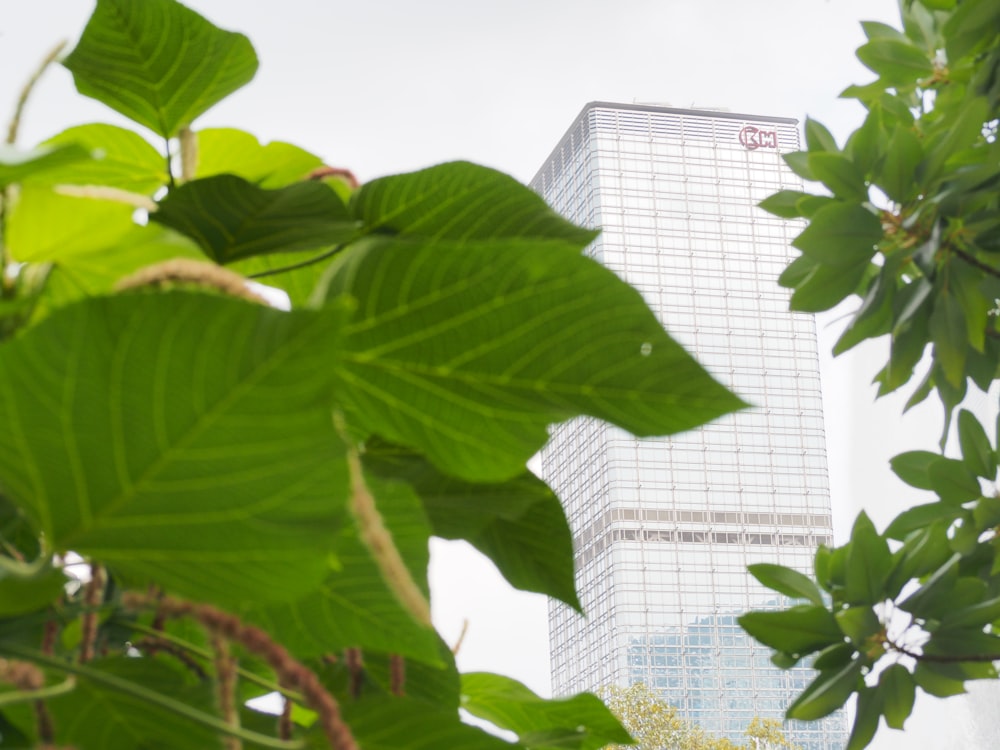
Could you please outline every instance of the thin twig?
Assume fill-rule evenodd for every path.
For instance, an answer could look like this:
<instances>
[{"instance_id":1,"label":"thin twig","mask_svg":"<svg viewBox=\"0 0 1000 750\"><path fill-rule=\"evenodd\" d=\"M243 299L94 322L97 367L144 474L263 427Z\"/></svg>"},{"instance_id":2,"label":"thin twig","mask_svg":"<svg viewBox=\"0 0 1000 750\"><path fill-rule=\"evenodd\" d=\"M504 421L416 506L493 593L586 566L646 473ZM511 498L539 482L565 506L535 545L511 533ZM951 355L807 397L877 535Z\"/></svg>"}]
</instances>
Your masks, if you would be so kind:
<instances>
[{"instance_id":1,"label":"thin twig","mask_svg":"<svg viewBox=\"0 0 1000 750\"><path fill-rule=\"evenodd\" d=\"M45 71L56 61L69 41L63 40L56 45L43 59L36 70L28 80L22 89L18 98L12 118L9 123L6 142L10 145L15 144L24 110L32 92Z\"/></svg>"}]
</instances>

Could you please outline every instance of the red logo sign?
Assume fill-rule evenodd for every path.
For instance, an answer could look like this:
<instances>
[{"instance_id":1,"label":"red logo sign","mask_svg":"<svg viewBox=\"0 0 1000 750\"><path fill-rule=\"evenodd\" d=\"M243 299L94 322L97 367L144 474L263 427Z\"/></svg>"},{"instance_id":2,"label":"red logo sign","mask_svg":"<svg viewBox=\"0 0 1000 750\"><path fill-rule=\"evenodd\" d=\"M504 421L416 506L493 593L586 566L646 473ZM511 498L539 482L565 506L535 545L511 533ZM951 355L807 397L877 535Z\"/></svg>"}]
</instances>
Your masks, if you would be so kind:
<instances>
[{"instance_id":1,"label":"red logo sign","mask_svg":"<svg viewBox=\"0 0 1000 750\"><path fill-rule=\"evenodd\" d=\"M759 148L778 148L777 130L761 130L754 126L749 125L742 128L739 133L739 143L748 150L755 150Z\"/></svg>"}]
</instances>

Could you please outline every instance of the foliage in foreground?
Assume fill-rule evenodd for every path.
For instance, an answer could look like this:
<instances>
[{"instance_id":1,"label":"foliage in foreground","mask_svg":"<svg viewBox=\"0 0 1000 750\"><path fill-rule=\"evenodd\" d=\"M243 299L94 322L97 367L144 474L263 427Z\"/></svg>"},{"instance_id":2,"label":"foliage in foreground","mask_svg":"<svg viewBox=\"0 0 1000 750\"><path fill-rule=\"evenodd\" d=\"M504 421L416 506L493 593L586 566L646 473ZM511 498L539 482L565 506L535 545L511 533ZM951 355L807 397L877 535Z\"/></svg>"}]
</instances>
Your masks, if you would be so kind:
<instances>
[{"instance_id":1,"label":"foliage in foreground","mask_svg":"<svg viewBox=\"0 0 1000 750\"><path fill-rule=\"evenodd\" d=\"M827 310L855 293L861 300L834 351L840 353L869 338L889 337L890 359L876 377L880 396L904 387L921 371L906 408L936 393L946 412L941 454L918 450L893 457L892 469L907 485L930 492L927 502L902 512L881 534L864 513L858 517L847 545L816 552L814 578L769 563L750 567L763 584L802 602L783 612L750 612L740 620L746 631L775 650L774 663L787 668L808 657L820 674L787 710L789 719L823 718L857 695L856 717L848 748L854 750L868 746L881 720L899 730L911 713L917 688L940 698L963 692L966 680L998 677L994 664L1000 657L1000 500L997 496L998 449L976 414L959 408L970 383L984 392L993 388L990 409L995 408L1000 342L997 310L1000 293L1000 5L993 0L901 0L903 30L872 22L862 24L869 40L856 54L879 78L843 92L866 106L868 116L841 149L821 123L806 121L807 151L787 155L787 163L803 178L821 182L830 193L821 196L782 190L761 205L778 216L807 219L808 225L793 243L802 253L785 271L780 282L793 290L792 308L805 311ZM950 424L958 410L953 440L943 455Z\"/></svg>"},{"instance_id":2,"label":"foliage in foreground","mask_svg":"<svg viewBox=\"0 0 1000 750\"><path fill-rule=\"evenodd\" d=\"M698 725L680 716L677 710L640 682L627 688L611 687L603 690L602 694L609 708L636 741L636 750L800 750L799 746L793 744L785 735L779 721L754 717L746 729L747 743L740 745L727 738L713 736ZM606 750L624 750L620 745Z\"/></svg>"},{"instance_id":3,"label":"foliage in foreground","mask_svg":"<svg viewBox=\"0 0 1000 750\"><path fill-rule=\"evenodd\" d=\"M215 27L172 0L100 0L83 36L65 60L80 92L104 102L143 128L140 132L100 123L75 126L28 150L0 147L0 271L0 732L4 746L57 745L115 750L143 747L404 748L597 748L629 737L600 701L591 694L547 702L498 674L457 674L451 652L431 627L426 575L429 536L467 540L492 559L513 585L576 605L569 530L556 496L524 468L555 422L586 413L642 435L669 435L742 406L668 337L635 291L580 253L595 233L566 223L529 190L493 170L458 162L356 186L348 173L289 143L261 144L243 130L191 128L197 116L252 79L258 62L247 38ZM459 706L518 735L513 744L460 722ZM248 709L246 700L275 690L285 698L280 719ZM269 307L245 280L257 279L288 294L291 310Z\"/></svg>"}]
</instances>

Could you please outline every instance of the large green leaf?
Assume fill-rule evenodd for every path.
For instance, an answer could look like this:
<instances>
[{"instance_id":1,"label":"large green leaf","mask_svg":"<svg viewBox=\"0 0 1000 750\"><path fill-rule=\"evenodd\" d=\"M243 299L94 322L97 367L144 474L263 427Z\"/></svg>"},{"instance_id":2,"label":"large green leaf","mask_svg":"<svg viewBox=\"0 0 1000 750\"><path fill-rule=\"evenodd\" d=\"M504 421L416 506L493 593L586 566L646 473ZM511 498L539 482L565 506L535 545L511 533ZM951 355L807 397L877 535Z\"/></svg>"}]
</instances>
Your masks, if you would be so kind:
<instances>
[{"instance_id":1,"label":"large green leaf","mask_svg":"<svg viewBox=\"0 0 1000 750\"><path fill-rule=\"evenodd\" d=\"M510 584L520 589L545 594L580 609L575 587L571 533L559 500L547 485L528 471L502 484L471 484L440 473L420 455L404 448L388 445L380 441L369 441L364 457L366 466L384 476L403 479L415 489L423 504L436 535L449 539L465 539L492 560Z\"/></svg>"},{"instance_id":2,"label":"large green leaf","mask_svg":"<svg viewBox=\"0 0 1000 750\"><path fill-rule=\"evenodd\" d=\"M440 664L438 639L433 629L420 627L398 601L384 580L369 550L362 542L354 521L347 520L340 532L332 541L338 563L318 588L299 600L262 607L249 607L244 610L244 617L260 624L299 657L310 658L352 647L395 653L436 665ZM406 484L368 476L366 482L376 498L379 511L414 579L427 595L428 544L431 530L419 499Z\"/></svg>"},{"instance_id":3,"label":"large green leaf","mask_svg":"<svg viewBox=\"0 0 1000 750\"><path fill-rule=\"evenodd\" d=\"M368 230L444 240L468 240L522 237L561 239L584 246L596 236L595 232L571 224L552 210L540 196L504 173L466 162L453 162L412 173L378 179L364 185L353 197L351 208Z\"/></svg>"},{"instance_id":4,"label":"large green leaf","mask_svg":"<svg viewBox=\"0 0 1000 750\"><path fill-rule=\"evenodd\" d=\"M878 532L866 514L862 511L857 518L852 530L850 542L847 548L845 589L844 594L845 600L853 604L871 605L879 603L885 599L884 585L892 564L892 558L888 543Z\"/></svg>"},{"instance_id":5,"label":"large green leaf","mask_svg":"<svg viewBox=\"0 0 1000 750\"><path fill-rule=\"evenodd\" d=\"M863 64L880 76L885 84L893 86L912 86L919 78L930 75L933 71L933 65L928 54L905 39L883 37L872 40L857 50L857 55Z\"/></svg>"},{"instance_id":6,"label":"large green leaf","mask_svg":"<svg viewBox=\"0 0 1000 750\"><path fill-rule=\"evenodd\" d=\"M882 238L882 228L878 216L859 205L838 202L823 207L812 217L809 226L791 243L806 255L826 265L842 268L850 268L867 261L874 255L876 243Z\"/></svg>"},{"instance_id":7,"label":"large green leaf","mask_svg":"<svg viewBox=\"0 0 1000 750\"><path fill-rule=\"evenodd\" d=\"M216 103L250 81L257 70L257 59L252 46L245 36L219 29L196 13L172 0L98 0L97 5L76 47L63 63L72 73L80 93L97 99L133 120L166 137L171 137Z\"/></svg>"},{"instance_id":8,"label":"large green leaf","mask_svg":"<svg viewBox=\"0 0 1000 750\"><path fill-rule=\"evenodd\" d=\"M852 693L864 684L862 670L865 665L863 660L857 659L838 669L833 669L821 672L789 707L786 713L788 719L817 720L841 708Z\"/></svg>"},{"instance_id":9,"label":"large green leaf","mask_svg":"<svg viewBox=\"0 0 1000 750\"><path fill-rule=\"evenodd\" d=\"M19 182L26 178L39 176L51 171L59 170L71 164L77 164L91 158L90 151L77 144L65 144L24 151L8 145L0 145L0 187L4 187L12 183Z\"/></svg>"},{"instance_id":10,"label":"large green leaf","mask_svg":"<svg viewBox=\"0 0 1000 750\"><path fill-rule=\"evenodd\" d=\"M62 310L1 349L0 370L0 483L56 550L74 550L105 562L128 579L153 580L184 595L223 602L297 598L317 585L328 570L326 558L341 517L347 482L343 450L329 416L336 341L343 313L337 311L286 313L220 297L174 293L91 299Z\"/></svg>"},{"instance_id":11,"label":"large green leaf","mask_svg":"<svg viewBox=\"0 0 1000 750\"><path fill-rule=\"evenodd\" d=\"M222 264L253 256L271 253L283 253L327 247L344 241L357 234L356 222L350 219L345 205L334 191L321 182L301 182L273 190L265 190L235 175L223 174L189 182L171 192L160 204L159 210L151 215L152 220L193 238L207 255Z\"/></svg>"},{"instance_id":12,"label":"large green leaf","mask_svg":"<svg viewBox=\"0 0 1000 750\"><path fill-rule=\"evenodd\" d=\"M843 635L832 613L823 607L814 605L799 605L783 611L753 611L739 617L739 623L752 637L775 650L791 654L806 654L843 641Z\"/></svg>"},{"instance_id":13,"label":"large green leaf","mask_svg":"<svg viewBox=\"0 0 1000 750\"><path fill-rule=\"evenodd\" d=\"M143 137L131 130L108 124L88 124L69 128L46 141L48 146L66 146L77 144L86 148L94 155L94 159L68 164L60 168L45 172L33 180L50 184L95 185L109 186L149 196L168 182L166 158Z\"/></svg>"},{"instance_id":14,"label":"large green leaf","mask_svg":"<svg viewBox=\"0 0 1000 750\"><path fill-rule=\"evenodd\" d=\"M197 131L197 165L194 177L201 178L222 174L234 174L266 189L279 188L305 179L312 170L322 165L320 158L294 145L278 141L262 144L251 133L231 128L214 128Z\"/></svg>"},{"instance_id":15,"label":"large green leaf","mask_svg":"<svg viewBox=\"0 0 1000 750\"><path fill-rule=\"evenodd\" d=\"M546 424L584 413L605 419L639 435L667 434L687 429L743 406L739 399L714 381L662 328L636 291L565 242L509 239L478 242L439 242L432 245L398 239L369 240L349 249L332 265L326 281L327 298L349 297L359 300L344 343L343 396L358 424L393 441L418 448L442 470L459 477L481 481L506 479L522 472L525 462L547 439Z\"/></svg>"},{"instance_id":16,"label":"large green leaf","mask_svg":"<svg viewBox=\"0 0 1000 750\"><path fill-rule=\"evenodd\" d=\"M595 750L611 743L631 743L629 734L602 701L592 694L580 694L568 698L548 700L540 698L518 681L501 675L486 673L470 673L462 675L461 707L478 717L517 734L523 746L537 750Z\"/></svg>"},{"instance_id":17,"label":"large green leaf","mask_svg":"<svg viewBox=\"0 0 1000 750\"><path fill-rule=\"evenodd\" d=\"M821 592L813 580L796 570L780 565L768 563L760 563L747 566L748 572L764 585L783 594L792 598L805 598L814 604L822 606L823 601Z\"/></svg>"}]
</instances>

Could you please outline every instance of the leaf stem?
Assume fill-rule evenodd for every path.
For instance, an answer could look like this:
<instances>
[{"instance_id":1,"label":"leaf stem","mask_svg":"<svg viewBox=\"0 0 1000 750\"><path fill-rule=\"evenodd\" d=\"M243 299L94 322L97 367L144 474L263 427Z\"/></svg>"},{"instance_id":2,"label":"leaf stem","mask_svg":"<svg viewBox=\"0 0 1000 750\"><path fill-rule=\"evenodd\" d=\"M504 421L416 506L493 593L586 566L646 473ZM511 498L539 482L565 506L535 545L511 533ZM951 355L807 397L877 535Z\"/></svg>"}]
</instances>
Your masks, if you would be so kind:
<instances>
[{"instance_id":1,"label":"leaf stem","mask_svg":"<svg viewBox=\"0 0 1000 750\"><path fill-rule=\"evenodd\" d=\"M1000 661L1000 654L978 654L956 655L932 654L912 651L904 646L887 638L883 641L891 650L918 661L937 663L989 662Z\"/></svg>"},{"instance_id":2,"label":"leaf stem","mask_svg":"<svg viewBox=\"0 0 1000 750\"><path fill-rule=\"evenodd\" d=\"M0 651L29 660L35 663L85 679L102 686L134 697L224 734L236 736L247 742L278 750L299 750L306 746L303 741L284 741L240 727L232 727L220 718L205 713L191 706L133 682L85 665L70 663L17 643L1 641Z\"/></svg>"},{"instance_id":3,"label":"leaf stem","mask_svg":"<svg viewBox=\"0 0 1000 750\"><path fill-rule=\"evenodd\" d=\"M13 691L0 693L0 707L28 701L43 700L59 696L71 692L76 686L76 676L70 675L67 679L60 683L35 690Z\"/></svg>"},{"instance_id":4,"label":"leaf stem","mask_svg":"<svg viewBox=\"0 0 1000 750\"><path fill-rule=\"evenodd\" d=\"M247 275L247 278L256 279L287 272L295 270L315 264L333 256L341 251L351 244L350 242L336 244L330 249L303 261L272 269L261 271Z\"/></svg>"},{"instance_id":5,"label":"leaf stem","mask_svg":"<svg viewBox=\"0 0 1000 750\"><path fill-rule=\"evenodd\" d=\"M33 90L44 73L58 58L60 54L67 44L68 40L62 40L45 56L35 71L29 78L20 92L13 115L9 123L6 141L10 146L16 143L19 127L25 107Z\"/></svg>"}]
</instances>

